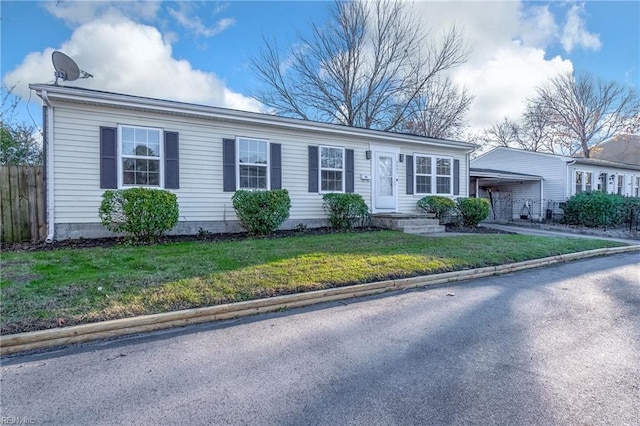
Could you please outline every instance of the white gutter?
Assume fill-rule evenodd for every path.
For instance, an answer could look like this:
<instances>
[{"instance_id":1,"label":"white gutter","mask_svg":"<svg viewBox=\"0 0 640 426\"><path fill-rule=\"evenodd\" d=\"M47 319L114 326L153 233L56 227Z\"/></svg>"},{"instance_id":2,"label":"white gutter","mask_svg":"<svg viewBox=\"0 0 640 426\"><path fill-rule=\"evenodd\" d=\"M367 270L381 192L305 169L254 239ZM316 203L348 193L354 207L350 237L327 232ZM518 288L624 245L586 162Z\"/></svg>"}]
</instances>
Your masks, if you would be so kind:
<instances>
[{"instance_id":1,"label":"white gutter","mask_svg":"<svg viewBox=\"0 0 640 426\"><path fill-rule=\"evenodd\" d=\"M47 107L47 117L43 117L46 122L46 130L45 141L47 145L47 157L45 160L47 164L46 170L47 174L46 178L47 182L46 188L47 204L47 235L45 241L46 243L50 243L54 241L55 233L55 228L54 203L55 199L54 194L54 173L53 124L53 109L46 90L42 90L40 95Z\"/></svg>"}]
</instances>

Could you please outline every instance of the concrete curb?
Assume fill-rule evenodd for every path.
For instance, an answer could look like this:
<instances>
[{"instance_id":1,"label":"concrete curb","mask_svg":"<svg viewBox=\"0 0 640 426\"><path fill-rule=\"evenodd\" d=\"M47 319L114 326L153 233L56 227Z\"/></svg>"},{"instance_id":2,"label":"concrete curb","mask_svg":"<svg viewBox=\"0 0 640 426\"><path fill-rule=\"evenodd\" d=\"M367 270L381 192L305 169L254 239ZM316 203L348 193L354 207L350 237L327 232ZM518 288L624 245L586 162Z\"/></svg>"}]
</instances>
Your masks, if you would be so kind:
<instances>
[{"instance_id":1,"label":"concrete curb","mask_svg":"<svg viewBox=\"0 0 640 426\"><path fill-rule=\"evenodd\" d=\"M636 251L640 251L640 246L627 246L592 250L502 265L409 278L377 282L274 297L215 306L191 309L80 325L0 336L0 355L6 355L32 350L158 330L206 322L229 319L332 301L377 294L385 292L435 285L509 273L578 259Z\"/></svg>"}]
</instances>

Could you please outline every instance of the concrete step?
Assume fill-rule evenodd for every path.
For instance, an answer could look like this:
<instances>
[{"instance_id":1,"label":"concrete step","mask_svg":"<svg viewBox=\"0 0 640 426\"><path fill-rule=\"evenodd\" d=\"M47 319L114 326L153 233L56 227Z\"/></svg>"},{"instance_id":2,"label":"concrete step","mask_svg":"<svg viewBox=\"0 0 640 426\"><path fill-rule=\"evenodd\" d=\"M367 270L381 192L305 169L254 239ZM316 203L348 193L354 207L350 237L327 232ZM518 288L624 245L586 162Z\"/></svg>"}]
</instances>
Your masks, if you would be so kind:
<instances>
[{"instance_id":1,"label":"concrete step","mask_svg":"<svg viewBox=\"0 0 640 426\"><path fill-rule=\"evenodd\" d=\"M445 232L446 230L444 225L432 225L428 226L408 226L403 228L401 232L412 234L423 234L436 233Z\"/></svg>"},{"instance_id":2,"label":"concrete step","mask_svg":"<svg viewBox=\"0 0 640 426\"><path fill-rule=\"evenodd\" d=\"M423 215L409 215L405 216L395 215L396 216L388 215L374 215L372 218L372 225L378 227L388 229L402 230L406 227L429 226L439 225L439 221L431 216Z\"/></svg>"}]
</instances>

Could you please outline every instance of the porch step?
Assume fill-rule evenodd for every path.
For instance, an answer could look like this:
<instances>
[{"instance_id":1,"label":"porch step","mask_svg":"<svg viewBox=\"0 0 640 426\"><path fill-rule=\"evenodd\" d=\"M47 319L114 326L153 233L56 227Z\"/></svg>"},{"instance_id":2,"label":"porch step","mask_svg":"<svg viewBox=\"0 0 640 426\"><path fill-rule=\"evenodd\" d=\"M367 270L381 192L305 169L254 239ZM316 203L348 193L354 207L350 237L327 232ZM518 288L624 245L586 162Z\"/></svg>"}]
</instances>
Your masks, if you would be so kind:
<instances>
[{"instance_id":1,"label":"porch step","mask_svg":"<svg viewBox=\"0 0 640 426\"><path fill-rule=\"evenodd\" d=\"M424 234L440 232L445 232L445 227L439 223L434 214L402 214L394 213L392 214L374 214L372 217L372 225L380 228L398 230L406 233L417 234Z\"/></svg>"},{"instance_id":2,"label":"porch step","mask_svg":"<svg viewBox=\"0 0 640 426\"><path fill-rule=\"evenodd\" d=\"M420 226L407 226L402 228L402 232L410 234L425 234L445 232L445 226L437 224L436 225Z\"/></svg>"}]
</instances>

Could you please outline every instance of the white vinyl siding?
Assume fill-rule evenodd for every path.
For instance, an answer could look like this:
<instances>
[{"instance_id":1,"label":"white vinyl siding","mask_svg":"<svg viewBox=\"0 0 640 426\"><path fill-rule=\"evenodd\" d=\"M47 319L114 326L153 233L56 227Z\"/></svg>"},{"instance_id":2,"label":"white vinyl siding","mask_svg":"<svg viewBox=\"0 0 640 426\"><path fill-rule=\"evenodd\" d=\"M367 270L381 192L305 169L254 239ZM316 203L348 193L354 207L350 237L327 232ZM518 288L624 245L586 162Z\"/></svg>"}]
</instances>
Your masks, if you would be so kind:
<instances>
[{"instance_id":1,"label":"white vinyl siding","mask_svg":"<svg viewBox=\"0 0 640 426\"><path fill-rule=\"evenodd\" d=\"M371 187L372 162L365 154L373 140L370 135L328 135L315 131L284 129L263 124L238 123L204 118L111 107L100 107L88 104L77 105L59 102L54 105L54 144L55 224L100 224L98 209L105 189L100 189L100 127L130 126L175 132L179 133L180 189L170 190L177 195L180 212L180 222L199 222L216 221L227 223L237 220L231 200L233 192L223 192L222 153L222 139L236 139L239 134L244 138L262 140L281 145L282 175L282 188L288 189L291 199L290 222L297 223L306 220L326 221L326 215L322 207L322 195L308 192L308 146L328 146L328 142L338 141L343 149L354 149L354 192L362 195L368 205L372 206ZM449 157L460 160L460 196L467 196L468 174L464 148L451 149L447 147L415 143L397 143L398 150L408 156L424 148L437 157ZM398 164L398 212L416 213L416 202L419 196L406 194L406 161Z\"/></svg>"},{"instance_id":2,"label":"white vinyl siding","mask_svg":"<svg viewBox=\"0 0 640 426\"><path fill-rule=\"evenodd\" d=\"M574 193L575 172L568 174L566 163L560 156L506 148L498 148L484 155L472 160L471 167L506 171L517 173L524 173L543 177L543 196L545 200L564 201ZM539 191L535 198L540 198Z\"/></svg>"}]
</instances>

